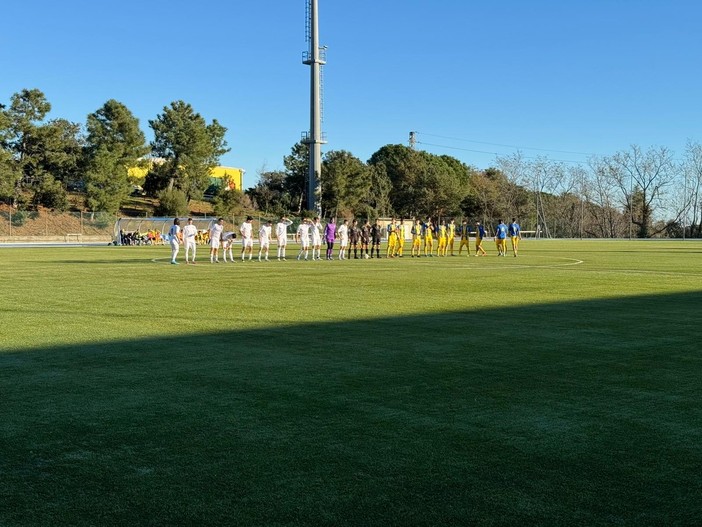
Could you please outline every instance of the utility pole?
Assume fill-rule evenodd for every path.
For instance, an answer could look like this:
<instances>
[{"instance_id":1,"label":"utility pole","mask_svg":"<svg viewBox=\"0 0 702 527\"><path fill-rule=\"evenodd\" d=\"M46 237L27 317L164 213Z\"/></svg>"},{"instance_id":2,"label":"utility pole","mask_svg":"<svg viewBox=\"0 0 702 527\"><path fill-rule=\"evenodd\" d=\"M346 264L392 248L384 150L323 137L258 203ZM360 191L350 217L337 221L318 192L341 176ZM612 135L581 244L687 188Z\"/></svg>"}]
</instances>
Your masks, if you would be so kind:
<instances>
[{"instance_id":1,"label":"utility pole","mask_svg":"<svg viewBox=\"0 0 702 527\"><path fill-rule=\"evenodd\" d=\"M409 134L409 148L413 150L416 148L416 142L417 144L416 136L416 132L414 131L410 131Z\"/></svg>"},{"instance_id":2,"label":"utility pole","mask_svg":"<svg viewBox=\"0 0 702 527\"><path fill-rule=\"evenodd\" d=\"M326 62L326 47L319 46L318 0L306 0L306 38L309 44L309 50L303 53L303 64L311 66L310 105L310 126L309 131L302 134L302 142L308 145L309 151L309 165L307 187L307 208L316 212L321 216L321 145L327 143L321 129L322 117L322 99L321 94L322 88L321 79L322 67Z\"/></svg>"}]
</instances>

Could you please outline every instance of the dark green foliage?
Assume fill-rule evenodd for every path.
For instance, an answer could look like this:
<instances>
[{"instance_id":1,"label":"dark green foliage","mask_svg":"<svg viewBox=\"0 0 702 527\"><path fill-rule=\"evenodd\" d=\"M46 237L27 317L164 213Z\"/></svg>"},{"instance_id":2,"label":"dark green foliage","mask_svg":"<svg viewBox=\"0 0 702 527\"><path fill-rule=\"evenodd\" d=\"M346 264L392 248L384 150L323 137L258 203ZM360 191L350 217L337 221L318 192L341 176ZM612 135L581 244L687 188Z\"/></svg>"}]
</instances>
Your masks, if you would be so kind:
<instances>
[{"instance_id":1,"label":"dark green foliage","mask_svg":"<svg viewBox=\"0 0 702 527\"><path fill-rule=\"evenodd\" d=\"M349 152L341 150L328 152L323 158L322 172L324 176L324 183L322 187L322 208L324 216L330 217L353 216L363 212L364 197L367 197L368 190L371 185L371 175L369 169L364 163Z\"/></svg>"},{"instance_id":2,"label":"dark green foliage","mask_svg":"<svg viewBox=\"0 0 702 527\"><path fill-rule=\"evenodd\" d=\"M212 202L215 215L221 217L229 217L229 218L240 215L243 209L242 201L243 193L237 189L228 189L223 186L218 191Z\"/></svg>"},{"instance_id":3,"label":"dark green foliage","mask_svg":"<svg viewBox=\"0 0 702 527\"><path fill-rule=\"evenodd\" d=\"M33 205L36 206L40 205L61 212L67 210L69 205L68 200L67 193L62 183L56 180L50 174L46 174L41 177L40 183L36 187L33 199Z\"/></svg>"},{"instance_id":4,"label":"dark green foliage","mask_svg":"<svg viewBox=\"0 0 702 527\"><path fill-rule=\"evenodd\" d=\"M156 194L159 200L159 204L156 208L154 212L156 216L185 216L188 212L188 201L185 192L179 189L165 189Z\"/></svg>"},{"instance_id":5,"label":"dark green foliage","mask_svg":"<svg viewBox=\"0 0 702 527\"><path fill-rule=\"evenodd\" d=\"M86 204L90 210L107 212L114 215L132 191L128 176L128 168L137 166L140 162L140 158L148 153L143 132L139 129L139 122L125 105L115 100L109 100L98 110L88 116L85 154L86 176Z\"/></svg>"},{"instance_id":6,"label":"dark green foliage","mask_svg":"<svg viewBox=\"0 0 702 527\"><path fill-rule=\"evenodd\" d=\"M24 225L28 217L28 212L24 210L18 210L11 213L11 222L12 226L16 227L20 227Z\"/></svg>"},{"instance_id":7,"label":"dark green foliage","mask_svg":"<svg viewBox=\"0 0 702 527\"><path fill-rule=\"evenodd\" d=\"M261 171L259 174L259 180L255 186L246 190L246 194L251 200L254 206L259 210L276 215L282 215L294 209L298 204L293 199L288 190L288 183L287 174L282 171Z\"/></svg>"},{"instance_id":8,"label":"dark green foliage","mask_svg":"<svg viewBox=\"0 0 702 527\"><path fill-rule=\"evenodd\" d=\"M187 200L200 199L209 185L209 170L218 164L220 156L229 151L225 138L226 130L215 118L209 125L202 116L194 111L191 105L181 101L176 101L163 109L163 113L149 123L154 132L154 140L151 144L153 154L165 160L157 172L161 179L167 180L165 187L171 190L179 189L185 193ZM146 181L151 192L156 188L165 188L161 183L155 184L151 181Z\"/></svg>"}]
</instances>

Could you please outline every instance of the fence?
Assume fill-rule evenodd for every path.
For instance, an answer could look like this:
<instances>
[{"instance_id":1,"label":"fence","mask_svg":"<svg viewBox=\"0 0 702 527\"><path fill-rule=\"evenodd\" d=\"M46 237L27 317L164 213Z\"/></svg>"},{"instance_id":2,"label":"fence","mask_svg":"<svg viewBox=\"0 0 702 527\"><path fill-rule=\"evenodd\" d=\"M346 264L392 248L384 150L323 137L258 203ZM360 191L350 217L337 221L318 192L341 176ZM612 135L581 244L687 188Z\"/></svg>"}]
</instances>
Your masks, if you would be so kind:
<instances>
[{"instance_id":1,"label":"fence","mask_svg":"<svg viewBox=\"0 0 702 527\"><path fill-rule=\"evenodd\" d=\"M90 213L80 212L58 213L43 211L19 211L8 209L0 210L0 236L4 237L21 238L29 237L60 238L66 239L75 236L104 237L106 241L111 238L115 217L105 213Z\"/></svg>"}]
</instances>

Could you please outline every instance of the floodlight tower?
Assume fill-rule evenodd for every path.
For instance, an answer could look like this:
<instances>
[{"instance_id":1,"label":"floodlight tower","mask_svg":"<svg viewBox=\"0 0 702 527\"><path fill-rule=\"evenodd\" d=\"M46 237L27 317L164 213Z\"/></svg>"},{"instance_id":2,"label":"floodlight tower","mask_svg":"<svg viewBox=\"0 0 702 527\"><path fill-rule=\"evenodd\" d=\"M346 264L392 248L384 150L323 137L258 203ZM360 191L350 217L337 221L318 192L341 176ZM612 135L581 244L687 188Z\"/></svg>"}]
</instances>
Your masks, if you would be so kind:
<instances>
[{"instance_id":1,"label":"floodlight tower","mask_svg":"<svg viewBox=\"0 0 702 527\"><path fill-rule=\"evenodd\" d=\"M327 142L321 130L322 117L322 67L326 62L326 47L319 47L318 6L318 0L306 0L306 39L309 44L309 50L303 53L303 64L311 66L310 111L310 126L309 131L302 134L302 142L309 146L309 166L307 190L307 209L316 211L321 216L321 145Z\"/></svg>"}]
</instances>

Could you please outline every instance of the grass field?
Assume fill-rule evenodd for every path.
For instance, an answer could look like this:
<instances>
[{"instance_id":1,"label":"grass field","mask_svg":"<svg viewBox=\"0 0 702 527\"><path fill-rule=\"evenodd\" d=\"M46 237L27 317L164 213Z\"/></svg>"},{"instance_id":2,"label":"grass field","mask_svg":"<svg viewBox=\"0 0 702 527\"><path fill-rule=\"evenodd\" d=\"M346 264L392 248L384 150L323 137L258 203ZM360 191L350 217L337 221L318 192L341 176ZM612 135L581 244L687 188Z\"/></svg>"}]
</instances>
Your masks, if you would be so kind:
<instances>
[{"instance_id":1,"label":"grass field","mask_svg":"<svg viewBox=\"0 0 702 527\"><path fill-rule=\"evenodd\" d=\"M702 307L702 242L528 241L518 259L490 257L209 264L202 249L198 266L170 266L167 247L0 249L2 294L0 340L0 525L566 525L702 525L702 352L700 322Z\"/></svg>"}]
</instances>

